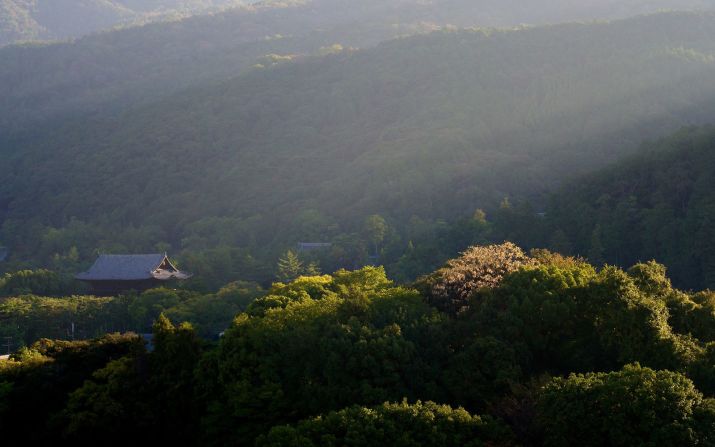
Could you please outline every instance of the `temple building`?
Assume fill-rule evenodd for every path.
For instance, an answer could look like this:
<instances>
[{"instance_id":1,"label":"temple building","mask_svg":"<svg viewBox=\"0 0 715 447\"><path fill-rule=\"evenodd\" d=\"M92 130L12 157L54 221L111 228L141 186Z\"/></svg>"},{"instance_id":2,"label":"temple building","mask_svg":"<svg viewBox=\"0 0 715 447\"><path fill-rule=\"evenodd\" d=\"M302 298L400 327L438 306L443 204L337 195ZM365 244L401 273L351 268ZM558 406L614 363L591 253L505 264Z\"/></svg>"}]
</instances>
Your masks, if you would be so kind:
<instances>
[{"instance_id":1,"label":"temple building","mask_svg":"<svg viewBox=\"0 0 715 447\"><path fill-rule=\"evenodd\" d=\"M166 254L143 254L141 255L100 255L88 271L76 275L76 279L89 283L96 294L101 295L112 295L129 290L141 291L161 286L172 280L182 280L190 278L191 274L178 270L170 261Z\"/></svg>"}]
</instances>

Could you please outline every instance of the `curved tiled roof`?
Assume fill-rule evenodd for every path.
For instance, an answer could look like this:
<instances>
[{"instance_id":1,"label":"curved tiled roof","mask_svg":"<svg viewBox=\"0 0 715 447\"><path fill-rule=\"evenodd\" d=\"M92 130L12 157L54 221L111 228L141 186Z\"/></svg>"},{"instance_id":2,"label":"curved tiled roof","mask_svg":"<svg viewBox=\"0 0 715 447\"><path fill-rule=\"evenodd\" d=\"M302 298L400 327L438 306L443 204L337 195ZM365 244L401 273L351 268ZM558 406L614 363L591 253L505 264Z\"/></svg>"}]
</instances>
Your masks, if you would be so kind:
<instances>
[{"instance_id":1,"label":"curved tiled roof","mask_svg":"<svg viewBox=\"0 0 715 447\"><path fill-rule=\"evenodd\" d=\"M141 255L100 255L90 269L86 272L78 274L76 278L80 280L143 280L155 278L158 279L169 279L173 278L184 279L191 276L177 270L168 261L166 254L143 254ZM164 269L158 270L165 260L169 263L172 269Z\"/></svg>"}]
</instances>

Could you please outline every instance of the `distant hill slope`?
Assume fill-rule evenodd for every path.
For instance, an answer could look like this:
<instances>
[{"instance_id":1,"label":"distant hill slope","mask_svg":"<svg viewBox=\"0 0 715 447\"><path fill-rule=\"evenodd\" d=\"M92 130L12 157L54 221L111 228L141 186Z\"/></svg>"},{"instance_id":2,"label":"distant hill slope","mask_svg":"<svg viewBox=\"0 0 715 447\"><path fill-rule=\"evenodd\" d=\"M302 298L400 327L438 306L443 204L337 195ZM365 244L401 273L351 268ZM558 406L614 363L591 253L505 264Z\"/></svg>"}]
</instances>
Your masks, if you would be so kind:
<instances>
[{"instance_id":1,"label":"distant hill slope","mask_svg":"<svg viewBox=\"0 0 715 447\"><path fill-rule=\"evenodd\" d=\"M656 259L668 265L672 278L682 286L696 288L715 288L715 126L701 129L685 129L664 140L646 144L639 154L570 185L555 196L548 216L552 227L566 235L573 251L589 256L593 262L605 262L623 265L634 261Z\"/></svg>"},{"instance_id":2,"label":"distant hill slope","mask_svg":"<svg viewBox=\"0 0 715 447\"><path fill-rule=\"evenodd\" d=\"M260 0L0 0L0 46L22 41L68 39L111 28L120 25L130 25L182 17L194 13L256 3ZM516 23L542 24L573 20L612 19L653 12L663 9L706 9L714 7L712 0L584 0L577 2L562 0L544 0L532 1L527 4L510 0L441 0L430 2L411 0L384 0L388 8L397 5L406 7L401 13L408 16L415 13L409 9L431 9L431 16L436 22L448 18L457 21L473 19L477 9L484 26L510 26ZM322 0L291 0L282 2L278 0L268 0L268 2L320 4ZM366 0L353 0L353 3L364 3Z\"/></svg>"},{"instance_id":3,"label":"distant hill slope","mask_svg":"<svg viewBox=\"0 0 715 447\"><path fill-rule=\"evenodd\" d=\"M709 123L715 114L715 15L670 13L605 24L574 24L505 32L448 32L392 41L366 51L349 52L251 71L230 81L204 85L121 114L99 114L88 119L37 128L27 137L0 135L0 222L5 221L1 238L17 254L33 255L36 241L46 241L46 226L63 227L78 219L92 226L76 237L120 241L127 238L168 241L175 247L201 243L203 236L230 227L248 243L264 247L328 233L379 212L398 222L414 217L451 217L484 207L508 195L540 195L570 178L596 169L634 151L643 139L662 136L685 124Z\"/></svg>"},{"instance_id":4,"label":"distant hill slope","mask_svg":"<svg viewBox=\"0 0 715 447\"><path fill-rule=\"evenodd\" d=\"M287 57L320 53L337 44L347 47L368 48L388 39L450 27L512 27L524 23L536 25L576 20L609 19L656 11L662 8L715 9L715 0L591 0L575 2L570 0L536 0L525 2L509 0L277 0L268 0L249 7L234 8L222 14L196 16L185 20L160 23L90 36L73 43L0 48L0 99L4 105L0 110L0 132L32 126L45 119L77 114L93 113L109 108L120 109L135 102L151 100L201 82L222 80L236 76L269 55ZM80 25L93 23L74 10L99 4L124 14L146 16L148 11L207 6L234 2L228 0L214 1L116 1L38 0L33 2L45 9L66 3L74 5L63 9L63 14L47 14L54 20L73 16ZM20 8L6 0L0 0L0 4L13 5L16 17L11 28L21 30L40 13L29 14L30 7Z\"/></svg>"},{"instance_id":5,"label":"distant hill slope","mask_svg":"<svg viewBox=\"0 0 715 447\"><path fill-rule=\"evenodd\" d=\"M74 38L120 25L138 24L161 19L179 18L187 14L210 10L228 6L237 6L244 3L239 0L65 0L0 0L0 46L22 41L51 40Z\"/></svg>"}]
</instances>

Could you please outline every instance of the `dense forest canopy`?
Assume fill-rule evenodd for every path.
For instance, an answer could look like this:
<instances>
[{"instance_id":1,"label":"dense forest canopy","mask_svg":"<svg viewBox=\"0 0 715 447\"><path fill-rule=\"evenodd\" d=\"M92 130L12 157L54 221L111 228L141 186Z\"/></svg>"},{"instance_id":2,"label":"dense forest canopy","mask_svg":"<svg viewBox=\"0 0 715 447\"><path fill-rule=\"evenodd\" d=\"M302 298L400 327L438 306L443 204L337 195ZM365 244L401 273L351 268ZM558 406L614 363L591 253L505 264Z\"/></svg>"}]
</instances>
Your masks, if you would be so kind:
<instances>
[{"instance_id":1,"label":"dense forest canopy","mask_svg":"<svg viewBox=\"0 0 715 447\"><path fill-rule=\"evenodd\" d=\"M369 50L351 51L272 66L257 67L233 80L205 84L148 105L136 106L121 114L99 113L89 118L44 125L29 134L4 135L0 141L4 162L0 167L0 214L2 239L16 257L46 263L55 255L89 262L97 249L150 251L159 243L176 251L231 247L278 254L301 240L328 240L358 232L367 215L382 214L400 234L402 249L408 245L407 222L471 215L476 208L494 209L504 196L528 196L537 200L556 185L635 151L642 139L662 136L685 124L709 123L714 111L715 14L667 13L610 23L562 25L510 31L493 30L442 32L391 41Z\"/></svg>"},{"instance_id":2,"label":"dense forest canopy","mask_svg":"<svg viewBox=\"0 0 715 447\"><path fill-rule=\"evenodd\" d=\"M166 289L150 290L140 297L126 297L128 308L98 297L44 298L29 295L0 299L0 328L7 329L24 320L26 346L0 365L0 430L6 440L43 444L53 440L88 445L105 436L109 445L151 441L198 445L319 446L331 445L468 446L667 445L712 445L715 431L715 298L712 292L682 292L672 287L664 267L654 262L638 264L625 271L614 267L598 269L584 261L541 250L526 254L513 244L473 248L412 287L396 285L377 266L319 276L304 276L262 292L234 286L207 301L249 297L217 343L200 339L191 323L174 324L161 312L189 299ZM150 350L137 334L107 334L91 340L50 340L41 336L57 336L55 326L36 324L60 306L65 306L64 318L56 318L57 326L89 328L99 319L116 324L143 315L137 329L154 331ZM187 308L173 320L210 321L218 315L207 306Z\"/></svg>"},{"instance_id":3,"label":"dense forest canopy","mask_svg":"<svg viewBox=\"0 0 715 447\"><path fill-rule=\"evenodd\" d=\"M715 127L684 129L671 137L654 143L645 144L639 153L606 169L578 180L554 195L548 213L551 234L559 232L565 236L566 250L588 256L593 262L626 265L642 260L657 258L670 267L671 275L678 284L694 288L715 288L715 235L713 227L715 220Z\"/></svg>"}]
</instances>

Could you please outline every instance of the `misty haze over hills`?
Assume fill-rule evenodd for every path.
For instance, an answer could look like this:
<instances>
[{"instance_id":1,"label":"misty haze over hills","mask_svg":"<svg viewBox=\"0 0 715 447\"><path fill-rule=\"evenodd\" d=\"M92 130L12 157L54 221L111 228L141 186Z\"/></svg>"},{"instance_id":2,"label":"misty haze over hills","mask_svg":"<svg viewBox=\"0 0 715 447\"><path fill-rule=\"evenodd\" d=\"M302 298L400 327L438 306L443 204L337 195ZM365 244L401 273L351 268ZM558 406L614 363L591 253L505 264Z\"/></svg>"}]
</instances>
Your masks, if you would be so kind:
<instances>
[{"instance_id":1,"label":"misty haze over hills","mask_svg":"<svg viewBox=\"0 0 715 447\"><path fill-rule=\"evenodd\" d=\"M197 13L204 13L219 10L223 8L240 6L251 2L242 0L59 0L1 0L0 5L0 46L20 42L61 40L80 37L87 34L112 28L118 26L127 26L172 19L178 19Z\"/></svg>"},{"instance_id":2,"label":"misty haze over hills","mask_svg":"<svg viewBox=\"0 0 715 447\"><path fill-rule=\"evenodd\" d=\"M74 38L119 26L139 25L157 21L175 20L199 13L215 13L222 10L256 4L268 7L290 5L317 9L318 14L332 2L321 0L263 0L82 0L0 0L0 46L20 42L60 40ZM417 20L439 24L445 21L456 26L512 26L522 24L543 24L577 20L615 19L667 9L692 10L713 8L713 2L708 0L665 0L643 1L586 0L575 2L559 0L543 0L526 2L512 1L478 0L467 1L463 0L391 0L382 2L382 13L397 7L398 22ZM349 8L361 9L360 3L370 3L363 0L355 0ZM355 21L361 20L358 14Z\"/></svg>"},{"instance_id":3,"label":"misty haze over hills","mask_svg":"<svg viewBox=\"0 0 715 447\"><path fill-rule=\"evenodd\" d=\"M538 24L623 17L671 8L708 10L713 7L713 1L631 1L619 2L607 0L576 2L552 0L523 3L518 2L456 0L429 1L403 0L380 1L372 0L311 0L313 1L261 2L256 7L238 8L218 15L200 16L180 21L152 25L88 37L74 43L36 47L12 47L0 50L0 95L8 106L0 112L0 130L14 129L49 117L66 116L123 107L139 100L146 101L200 82L222 80L238 75L265 57L282 60L321 53L334 46L365 48L392 38L448 27L509 27L525 23ZM54 14L59 19L73 13Z\"/></svg>"},{"instance_id":4,"label":"misty haze over hills","mask_svg":"<svg viewBox=\"0 0 715 447\"><path fill-rule=\"evenodd\" d=\"M206 51L173 42L171 36L199 35L218 36L217 16L155 25L86 38L76 43L33 48L10 47L0 51L4 94L14 106L3 110L0 118L9 131L0 136L0 148L6 160L0 168L5 181L0 187L0 217L4 222L2 236L18 256L45 258L79 246L82 259L90 258L98 245L124 246L133 251L150 249L158 240L178 250L199 250L229 244L268 254L304 239L328 240L349 232L367 215L380 213L400 227L413 219L454 219L481 207L492 211L503 197L530 198L540 207L544 196L564 182L634 152L643 140L664 136L684 125L708 124L715 111L715 16L711 13L664 13L608 23L570 24L503 31L447 30L389 41L364 50L327 46L347 35L340 28L255 45L255 33L247 33L245 46L206 46ZM315 20L289 9L270 10L263 19L289 26L295 20ZM348 29L352 43L378 42L367 18L363 26ZM232 227L230 242L212 236ZM44 233L64 228L48 246ZM153 32L173 45L157 47ZM349 18L334 9L333 24Z\"/></svg>"},{"instance_id":5,"label":"misty haze over hills","mask_svg":"<svg viewBox=\"0 0 715 447\"><path fill-rule=\"evenodd\" d=\"M19 258L45 260L79 246L80 259L88 260L99 245L146 251L158 242L186 252L236 245L266 258L301 239L330 240L352 233L363 217L378 212L394 223L396 247L416 238L408 228L415 218L429 222L469 215L476 207L494 211L502 198L527 199L539 210L562 184L633 154L643 141L663 137L683 126L711 124L715 101L713 86L713 12L665 12L608 22L590 22L673 8L708 10L712 2L544 2L436 1L317 0L288 2L263 2L218 13L96 34L63 44L11 45L0 50L0 153L5 157L0 167L0 239ZM215 7L218 2L123 3L120 8L141 11ZM551 244L551 234L523 236L503 230L525 246ZM562 231L583 252L589 244L555 224L546 231ZM227 241L206 236L228 230L241 235ZM47 233L57 230L67 234L47 245ZM46 4L22 3L37 13ZM538 26L572 20L587 22ZM67 9L57 19L75 14ZM512 28L522 22L535 26Z\"/></svg>"}]
</instances>

